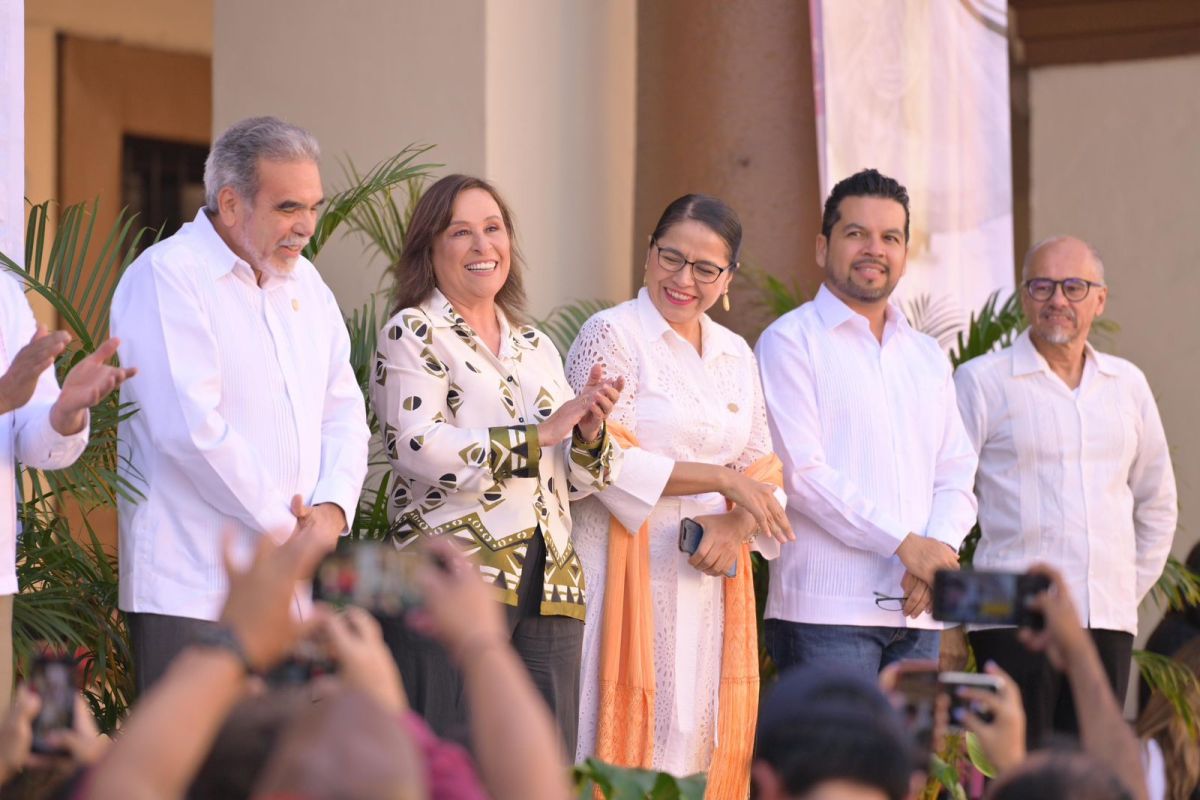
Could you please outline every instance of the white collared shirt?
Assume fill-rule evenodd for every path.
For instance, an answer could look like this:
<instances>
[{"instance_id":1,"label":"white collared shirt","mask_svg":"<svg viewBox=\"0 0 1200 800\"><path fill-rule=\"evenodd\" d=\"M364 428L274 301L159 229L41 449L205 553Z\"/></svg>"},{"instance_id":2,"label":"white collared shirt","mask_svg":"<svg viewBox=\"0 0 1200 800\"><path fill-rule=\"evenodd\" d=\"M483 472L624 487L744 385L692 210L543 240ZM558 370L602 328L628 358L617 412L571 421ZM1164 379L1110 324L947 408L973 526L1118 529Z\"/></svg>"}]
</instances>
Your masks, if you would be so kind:
<instances>
[{"instance_id":1,"label":"white collared shirt","mask_svg":"<svg viewBox=\"0 0 1200 800\"><path fill-rule=\"evenodd\" d=\"M1082 380L1076 392L1068 388L1036 350L1027 330L1008 348L971 360L957 370L958 401L967 432L981 459L975 483L982 536L973 561L978 568L1023 571L1038 560L1061 570L1086 626L1137 633L1137 607L1163 571L1177 523L1176 487L1165 435L1154 398L1142 372L1128 361L1098 352L1087 344Z\"/></svg>"},{"instance_id":2,"label":"white collared shirt","mask_svg":"<svg viewBox=\"0 0 1200 800\"><path fill-rule=\"evenodd\" d=\"M956 550L975 521L976 505L971 489L977 461L958 414L949 360L933 339L912 329L896 306L890 304L881 344L870 331L868 321L822 286L814 300L781 317L762 334L756 347L775 450L783 461L789 516L798 539L772 565L766 617L805 623L940 628L928 613L912 621L900 611L879 609L875 593L898 598L904 568L894 551L909 532L940 540Z\"/></svg>"},{"instance_id":3,"label":"white collared shirt","mask_svg":"<svg viewBox=\"0 0 1200 800\"><path fill-rule=\"evenodd\" d=\"M122 386L121 401L136 403L139 411L120 427L121 472L144 492L144 499L119 501L121 609L215 620L227 588L220 552L223 532L233 531L237 548L247 553L262 532L284 540L295 527L289 499L297 493L310 505L333 501L352 519L366 472L368 438L364 399L349 363L349 335L335 299L311 263L301 257L287 278L268 278L260 288L249 265L227 248L202 209L193 222L141 254L120 279L112 304L111 332L121 338L120 360L140 373Z\"/></svg>"},{"instance_id":4,"label":"white collared shirt","mask_svg":"<svg viewBox=\"0 0 1200 800\"><path fill-rule=\"evenodd\" d=\"M15 566L17 525L17 508L15 459L27 466L42 469L60 469L73 463L85 449L89 435L88 424L78 433L65 437L58 434L50 424L49 411L60 394L53 367L40 374L32 398L23 407L0 416L0 595L15 595L18 590ZM6 372L20 349L30 342L36 330L36 322L21 285L15 276L0 268L0 376Z\"/></svg>"}]
</instances>

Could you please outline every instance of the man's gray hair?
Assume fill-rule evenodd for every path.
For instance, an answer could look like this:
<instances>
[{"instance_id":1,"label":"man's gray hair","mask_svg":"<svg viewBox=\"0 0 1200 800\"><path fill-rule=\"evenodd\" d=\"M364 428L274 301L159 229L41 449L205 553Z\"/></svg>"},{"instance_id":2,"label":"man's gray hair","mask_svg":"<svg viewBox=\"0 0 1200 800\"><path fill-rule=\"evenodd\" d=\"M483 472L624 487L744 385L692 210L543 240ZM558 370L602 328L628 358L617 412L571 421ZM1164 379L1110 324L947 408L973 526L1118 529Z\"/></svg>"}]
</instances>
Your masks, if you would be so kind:
<instances>
[{"instance_id":1,"label":"man's gray hair","mask_svg":"<svg viewBox=\"0 0 1200 800\"><path fill-rule=\"evenodd\" d=\"M204 178L207 211L217 214L219 192L226 186L232 187L243 199L254 200L258 190L257 164L259 159L286 162L309 160L319 162L320 150L316 139L306 130L271 116L247 118L234 124L224 131L213 145L206 160Z\"/></svg>"},{"instance_id":2,"label":"man's gray hair","mask_svg":"<svg viewBox=\"0 0 1200 800\"><path fill-rule=\"evenodd\" d=\"M1104 264L1098 251L1093 245L1076 237L1062 234L1048 237L1039 241L1027 250L1022 265L1022 280L1028 280L1034 259L1039 251L1046 247L1066 241L1072 240L1081 242L1087 248L1096 267L1098 277L1100 281L1104 282Z\"/></svg>"}]
</instances>

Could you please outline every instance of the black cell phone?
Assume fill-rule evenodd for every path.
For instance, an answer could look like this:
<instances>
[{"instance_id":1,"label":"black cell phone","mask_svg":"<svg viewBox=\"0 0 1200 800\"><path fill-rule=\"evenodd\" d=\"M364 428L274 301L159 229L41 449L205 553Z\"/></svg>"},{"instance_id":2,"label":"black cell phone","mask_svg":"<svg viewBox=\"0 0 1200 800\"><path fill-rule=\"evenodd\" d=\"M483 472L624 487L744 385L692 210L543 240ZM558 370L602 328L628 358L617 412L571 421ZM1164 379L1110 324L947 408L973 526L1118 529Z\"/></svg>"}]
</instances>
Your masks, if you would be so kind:
<instances>
[{"instance_id":1,"label":"black cell phone","mask_svg":"<svg viewBox=\"0 0 1200 800\"><path fill-rule=\"evenodd\" d=\"M936 572L933 589L933 617L940 621L1018 626L1039 630L1045 625L1043 615L1029 607L1030 600L1049 587L1049 580L1042 575L978 570L944 570Z\"/></svg>"},{"instance_id":2,"label":"black cell phone","mask_svg":"<svg viewBox=\"0 0 1200 800\"><path fill-rule=\"evenodd\" d=\"M326 675L333 675L336 671L336 664L321 645L311 640L301 640L287 658L267 673L264 677L267 685L274 688L307 684L314 679Z\"/></svg>"},{"instance_id":3,"label":"black cell phone","mask_svg":"<svg viewBox=\"0 0 1200 800\"><path fill-rule=\"evenodd\" d=\"M693 519L684 517L680 522L679 550L690 556L695 554L700 544L704 534L703 526L698 523ZM736 577L737 571L737 565L736 560L725 574L730 578Z\"/></svg>"},{"instance_id":4,"label":"black cell phone","mask_svg":"<svg viewBox=\"0 0 1200 800\"><path fill-rule=\"evenodd\" d=\"M936 662L912 661L898 665L896 679L890 696L893 706L897 708L912 738L915 748L915 768L924 770L928 768L932 753L937 720L938 673Z\"/></svg>"},{"instance_id":5,"label":"black cell phone","mask_svg":"<svg viewBox=\"0 0 1200 800\"><path fill-rule=\"evenodd\" d=\"M78 689L76 678L76 664L73 658L63 655L37 655L31 663L28 680L31 687L41 700L41 708L32 725L32 752L50 755L68 755L67 751L50 745L46 740L46 735L53 731L73 728L75 720L75 700Z\"/></svg>"},{"instance_id":6,"label":"black cell phone","mask_svg":"<svg viewBox=\"0 0 1200 800\"><path fill-rule=\"evenodd\" d=\"M938 677L939 687L949 696L949 724L952 728L961 729L964 725L967 709L973 710L986 724L992 721L991 713L958 695L957 690L960 686L988 690L997 694L1000 689L1000 680L994 676L981 673L955 672L941 672Z\"/></svg>"},{"instance_id":7,"label":"black cell phone","mask_svg":"<svg viewBox=\"0 0 1200 800\"><path fill-rule=\"evenodd\" d=\"M361 607L383 617L401 617L408 610L421 607L423 598L415 577L419 569L430 562L430 557L417 547L398 549L390 543L359 541L340 543L337 551L324 558L316 570L313 581L314 598L339 607L350 605Z\"/></svg>"}]
</instances>

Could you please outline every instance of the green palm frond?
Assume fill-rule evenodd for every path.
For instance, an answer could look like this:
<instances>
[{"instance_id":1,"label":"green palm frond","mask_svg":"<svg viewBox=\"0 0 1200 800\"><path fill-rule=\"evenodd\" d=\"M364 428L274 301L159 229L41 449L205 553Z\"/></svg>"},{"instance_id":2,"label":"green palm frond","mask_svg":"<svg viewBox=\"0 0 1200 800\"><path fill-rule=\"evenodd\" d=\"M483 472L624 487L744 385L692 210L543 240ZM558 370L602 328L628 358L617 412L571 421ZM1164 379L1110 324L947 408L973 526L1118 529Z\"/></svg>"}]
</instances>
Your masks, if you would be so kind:
<instances>
[{"instance_id":1,"label":"green palm frond","mask_svg":"<svg viewBox=\"0 0 1200 800\"><path fill-rule=\"evenodd\" d=\"M345 223L347 230L363 237L388 265L398 262L406 240L413 209L423 191L427 178L427 174L419 174L409 178L400 185L368 196L363 202L349 210ZM360 175L352 163L348 162L345 171L345 178L352 183L361 183L366 177ZM386 270L381 274L381 285L386 281L388 274Z\"/></svg>"},{"instance_id":2,"label":"green palm frond","mask_svg":"<svg viewBox=\"0 0 1200 800\"><path fill-rule=\"evenodd\" d=\"M968 360L1009 345L1014 337L1023 330L1026 325L1018 295L1014 292L999 306L999 290L991 294L979 311L971 314L965 331L959 331L956 338L956 347L952 348L949 355L955 368Z\"/></svg>"},{"instance_id":3,"label":"green palm frond","mask_svg":"<svg viewBox=\"0 0 1200 800\"><path fill-rule=\"evenodd\" d=\"M582 300L556 307L545 319L533 321L534 327L548 335L564 359L583 325L591 316L614 305L611 301L603 300Z\"/></svg>"},{"instance_id":4,"label":"green palm frond","mask_svg":"<svg viewBox=\"0 0 1200 800\"><path fill-rule=\"evenodd\" d=\"M927 293L920 293L904 304L903 311L910 325L915 329L935 339L944 349L948 349L954 344L956 335L963 327L962 313L950 297L942 295L935 298Z\"/></svg>"},{"instance_id":5,"label":"green palm frond","mask_svg":"<svg viewBox=\"0 0 1200 800\"><path fill-rule=\"evenodd\" d=\"M1133 656L1141 675L1151 690L1159 692L1165 697L1188 728L1194 738L1200 731L1194 710L1189 698L1200 692L1200 684L1195 673L1185 665L1166 656L1143 650L1133 650Z\"/></svg>"},{"instance_id":6,"label":"green palm frond","mask_svg":"<svg viewBox=\"0 0 1200 800\"><path fill-rule=\"evenodd\" d=\"M1181 611L1191 607L1200 606L1200 576L1172 555L1167 561L1162 574L1151 589L1150 595L1159 608Z\"/></svg>"},{"instance_id":7,"label":"green palm frond","mask_svg":"<svg viewBox=\"0 0 1200 800\"><path fill-rule=\"evenodd\" d=\"M794 281L790 285L759 267L748 265L743 260L743 266L737 271L746 277L747 281L758 290L758 300L768 316L767 323L802 305L806 299L806 295Z\"/></svg>"},{"instance_id":8,"label":"green palm frond","mask_svg":"<svg viewBox=\"0 0 1200 800\"><path fill-rule=\"evenodd\" d=\"M365 203L371 202L371 198L389 192L395 187L414 179L423 177L441 165L430 163L412 163L420 156L432 149L431 145L423 146L409 145L398 153L380 162L349 187L328 198L317 221L314 233L302 254L313 261L334 231ZM348 168L350 175L357 175L351 164Z\"/></svg>"}]
</instances>

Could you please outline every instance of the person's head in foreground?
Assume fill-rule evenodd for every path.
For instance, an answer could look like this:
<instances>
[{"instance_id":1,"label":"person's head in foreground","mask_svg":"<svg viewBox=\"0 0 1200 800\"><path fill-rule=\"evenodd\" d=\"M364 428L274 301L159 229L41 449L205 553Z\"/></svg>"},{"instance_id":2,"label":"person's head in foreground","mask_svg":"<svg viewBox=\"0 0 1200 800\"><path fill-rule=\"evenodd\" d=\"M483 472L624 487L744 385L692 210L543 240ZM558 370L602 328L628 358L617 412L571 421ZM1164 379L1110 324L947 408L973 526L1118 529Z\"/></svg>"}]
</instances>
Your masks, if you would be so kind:
<instances>
[{"instance_id":1,"label":"person's head in foreground","mask_svg":"<svg viewBox=\"0 0 1200 800\"><path fill-rule=\"evenodd\" d=\"M1033 753L1016 768L1000 777L992 786L986 796L987 800L1133 800L1132 796L1113 772L1097 759L1082 752L1048 750Z\"/></svg>"},{"instance_id":2,"label":"person's head in foreground","mask_svg":"<svg viewBox=\"0 0 1200 800\"><path fill-rule=\"evenodd\" d=\"M767 696L760 713L752 773L752 797L761 800L899 800L908 796L913 774L913 755L909 736L894 709L876 686L855 678L816 670L798 669L784 674Z\"/></svg>"}]
</instances>

